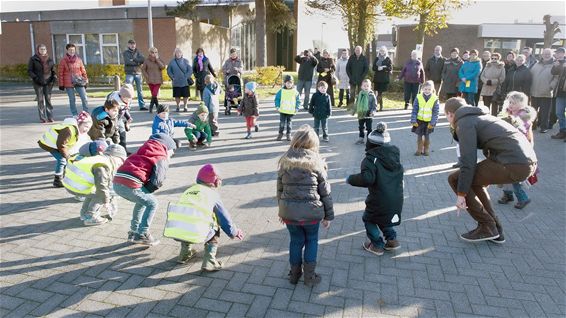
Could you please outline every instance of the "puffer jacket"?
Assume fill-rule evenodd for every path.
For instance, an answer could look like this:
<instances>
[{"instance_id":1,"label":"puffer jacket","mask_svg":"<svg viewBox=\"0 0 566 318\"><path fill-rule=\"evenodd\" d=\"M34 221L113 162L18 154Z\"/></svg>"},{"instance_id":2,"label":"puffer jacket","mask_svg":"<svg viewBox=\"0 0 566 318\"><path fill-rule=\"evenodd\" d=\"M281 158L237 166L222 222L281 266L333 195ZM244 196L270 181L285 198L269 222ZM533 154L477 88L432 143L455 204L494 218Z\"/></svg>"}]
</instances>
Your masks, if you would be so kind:
<instances>
[{"instance_id":1,"label":"puffer jacket","mask_svg":"<svg viewBox=\"0 0 566 318\"><path fill-rule=\"evenodd\" d=\"M54 61L50 57L46 60L50 70L50 74L47 79L44 73L43 68L40 57L36 54L31 57L28 63L28 74L32 80L36 85L42 85L40 86L48 85L52 84L57 78L55 74L54 65Z\"/></svg>"},{"instance_id":2,"label":"puffer jacket","mask_svg":"<svg viewBox=\"0 0 566 318\"><path fill-rule=\"evenodd\" d=\"M58 81L59 87L72 88L75 86L72 83L72 76L79 76L88 81L86 70L82 61L77 55L73 62L69 55L66 54L64 58L60 62L58 68Z\"/></svg>"},{"instance_id":3,"label":"puffer jacket","mask_svg":"<svg viewBox=\"0 0 566 318\"><path fill-rule=\"evenodd\" d=\"M93 123L88 133L93 141L99 139L105 139L110 138L114 144L120 144L120 138L118 126L118 116L111 118L105 110L104 106L99 106L92 111L92 115Z\"/></svg>"},{"instance_id":4,"label":"puffer jacket","mask_svg":"<svg viewBox=\"0 0 566 318\"><path fill-rule=\"evenodd\" d=\"M505 73L504 63L500 61L493 62L487 63L485 68L481 74L481 81L483 84L481 91L481 96L493 96L497 89L498 85L502 85L505 79ZM491 85L487 85L488 81L490 81Z\"/></svg>"},{"instance_id":5,"label":"puffer jacket","mask_svg":"<svg viewBox=\"0 0 566 318\"><path fill-rule=\"evenodd\" d=\"M279 210L279 215L286 223L311 223L323 220L334 220L334 213L330 184L327 180L327 168L325 163L322 159L319 154L310 150L300 149L290 149L280 158L277 185L277 195Z\"/></svg>"},{"instance_id":6,"label":"puffer jacket","mask_svg":"<svg viewBox=\"0 0 566 318\"><path fill-rule=\"evenodd\" d=\"M460 82L458 75L460 69L463 64L462 58L458 57L455 59L450 58L446 60L444 66L442 70L442 83L441 92L444 94L454 94L458 93L458 86Z\"/></svg>"},{"instance_id":7,"label":"puffer jacket","mask_svg":"<svg viewBox=\"0 0 566 318\"><path fill-rule=\"evenodd\" d=\"M187 80L192 76L193 70L190 65L188 60L182 57L178 59L174 57L169 63L167 67L167 73L172 82L172 87L184 87L188 86Z\"/></svg>"},{"instance_id":8,"label":"puffer jacket","mask_svg":"<svg viewBox=\"0 0 566 318\"><path fill-rule=\"evenodd\" d=\"M398 78L399 80L403 79L405 83L424 83L425 79L425 75L423 66L421 60L415 60L409 59L401 71Z\"/></svg>"},{"instance_id":9,"label":"puffer jacket","mask_svg":"<svg viewBox=\"0 0 566 318\"><path fill-rule=\"evenodd\" d=\"M530 91L532 97L544 97L549 98L554 97L553 94L554 88L557 86L558 78L550 73L553 66L554 60L553 58L548 61L542 60L532 66L530 70L532 77L531 89Z\"/></svg>"},{"instance_id":10,"label":"puffer jacket","mask_svg":"<svg viewBox=\"0 0 566 318\"><path fill-rule=\"evenodd\" d=\"M386 144L379 146L368 143L367 147L366 156L362 161L361 166L361 173L352 175L347 178L347 183L354 186L368 188L369 193L365 201L366 207L362 218L363 221L387 227L400 224L403 205L403 176L404 172L403 167L400 162L400 154L399 149L395 146L390 144Z\"/></svg>"},{"instance_id":11,"label":"puffer jacket","mask_svg":"<svg viewBox=\"0 0 566 318\"><path fill-rule=\"evenodd\" d=\"M242 114L243 116L248 117L255 116L259 116L258 105L258 103L257 98L255 94L250 95L248 94L244 94L244 96L240 104L239 110Z\"/></svg>"}]
</instances>

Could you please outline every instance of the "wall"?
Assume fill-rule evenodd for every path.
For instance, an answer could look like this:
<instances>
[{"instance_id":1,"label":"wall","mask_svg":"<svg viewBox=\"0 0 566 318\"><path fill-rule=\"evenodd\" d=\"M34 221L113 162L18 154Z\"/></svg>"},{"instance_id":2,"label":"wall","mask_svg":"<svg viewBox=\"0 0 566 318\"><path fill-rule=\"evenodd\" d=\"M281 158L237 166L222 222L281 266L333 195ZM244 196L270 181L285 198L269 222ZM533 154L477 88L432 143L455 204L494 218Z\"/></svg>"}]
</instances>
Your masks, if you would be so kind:
<instances>
[{"instance_id":1,"label":"wall","mask_svg":"<svg viewBox=\"0 0 566 318\"><path fill-rule=\"evenodd\" d=\"M162 18L156 19L154 18L152 22L153 26L153 39L154 45L159 51L161 59L166 63L173 56L176 45L175 26L175 18ZM148 42L148 34L147 19L133 19L133 32L137 47L147 58L149 49Z\"/></svg>"},{"instance_id":2,"label":"wall","mask_svg":"<svg viewBox=\"0 0 566 318\"><path fill-rule=\"evenodd\" d=\"M33 53L31 46L31 41L29 28L30 22L8 22L6 23L2 23L2 34L0 34L0 65L19 64L27 64Z\"/></svg>"}]
</instances>

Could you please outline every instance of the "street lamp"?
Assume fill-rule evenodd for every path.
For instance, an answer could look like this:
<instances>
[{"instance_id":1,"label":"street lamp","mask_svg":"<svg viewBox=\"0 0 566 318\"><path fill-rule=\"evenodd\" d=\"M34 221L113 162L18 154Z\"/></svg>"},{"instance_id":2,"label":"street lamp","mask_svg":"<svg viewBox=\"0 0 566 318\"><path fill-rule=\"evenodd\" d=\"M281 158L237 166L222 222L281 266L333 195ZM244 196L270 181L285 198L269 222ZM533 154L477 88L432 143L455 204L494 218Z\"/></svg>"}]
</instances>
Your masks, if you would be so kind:
<instances>
[{"instance_id":1,"label":"street lamp","mask_svg":"<svg viewBox=\"0 0 566 318\"><path fill-rule=\"evenodd\" d=\"M152 17L152 13L151 0L148 0L148 46L149 48L153 47L153 30Z\"/></svg>"},{"instance_id":2,"label":"street lamp","mask_svg":"<svg viewBox=\"0 0 566 318\"><path fill-rule=\"evenodd\" d=\"M324 21L321 26L321 37L320 50L323 50L324 48L324 27L326 24Z\"/></svg>"}]
</instances>

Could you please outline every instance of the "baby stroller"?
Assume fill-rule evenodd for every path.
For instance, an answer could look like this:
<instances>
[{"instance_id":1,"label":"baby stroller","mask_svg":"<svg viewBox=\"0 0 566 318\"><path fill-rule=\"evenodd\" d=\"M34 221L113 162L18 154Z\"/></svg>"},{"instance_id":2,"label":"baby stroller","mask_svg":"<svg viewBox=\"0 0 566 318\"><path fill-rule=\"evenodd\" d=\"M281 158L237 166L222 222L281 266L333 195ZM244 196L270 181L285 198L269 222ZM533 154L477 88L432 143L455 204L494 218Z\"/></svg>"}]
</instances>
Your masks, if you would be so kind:
<instances>
[{"instance_id":1,"label":"baby stroller","mask_svg":"<svg viewBox=\"0 0 566 318\"><path fill-rule=\"evenodd\" d=\"M226 79L225 96L224 103L225 111L225 115L231 115L231 108L236 108L238 107L242 97L242 87L241 78L237 75L231 75ZM231 91L231 87L235 88Z\"/></svg>"}]
</instances>

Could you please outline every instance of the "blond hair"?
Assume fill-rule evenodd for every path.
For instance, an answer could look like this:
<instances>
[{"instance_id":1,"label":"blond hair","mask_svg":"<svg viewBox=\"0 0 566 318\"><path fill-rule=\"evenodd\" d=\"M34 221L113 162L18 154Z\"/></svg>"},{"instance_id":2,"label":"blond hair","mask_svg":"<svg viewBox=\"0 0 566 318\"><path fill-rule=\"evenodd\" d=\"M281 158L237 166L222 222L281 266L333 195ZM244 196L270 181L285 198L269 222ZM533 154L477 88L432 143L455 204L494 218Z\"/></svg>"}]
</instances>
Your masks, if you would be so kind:
<instances>
[{"instance_id":1,"label":"blond hair","mask_svg":"<svg viewBox=\"0 0 566 318\"><path fill-rule=\"evenodd\" d=\"M431 80L427 80L429 81L424 81L426 82L422 85L421 89L425 87L431 87L432 89L432 93L434 94L436 93L434 85L434 82Z\"/></svg>"},{"instance_id":2,"label":"blond hair","mask_svg":"<svg viewBox=\"0 0 566 318\"><path fill-rule=\"evenodd\" d=\"M158 53L158 49L155 47L150 47L148 51L150 52L148 53Z\"/></svg>"},{"instance_id":3,"label":"blond hair","mask_svg":"<svg viewBox=\"0 0 566 318\"><path fill-rule=\"evenodd\" d=\"M209 84L213 83L215 78L214 77L212 74L209 74L205 76L204 80L205 84Z\"/></svg>"},{"instance_id":4,"label":"blond hair","mask_svg":"<svg viewBox=\"0 0 566 318\"><path fill-rule=\"evenodd\" d=\"M305 149L313 151L318 153L319 149L319 139L316 133L310 125L306 124L300 127L293 135L290 145L290 149Z\"/></svg>"}]
</instances>

